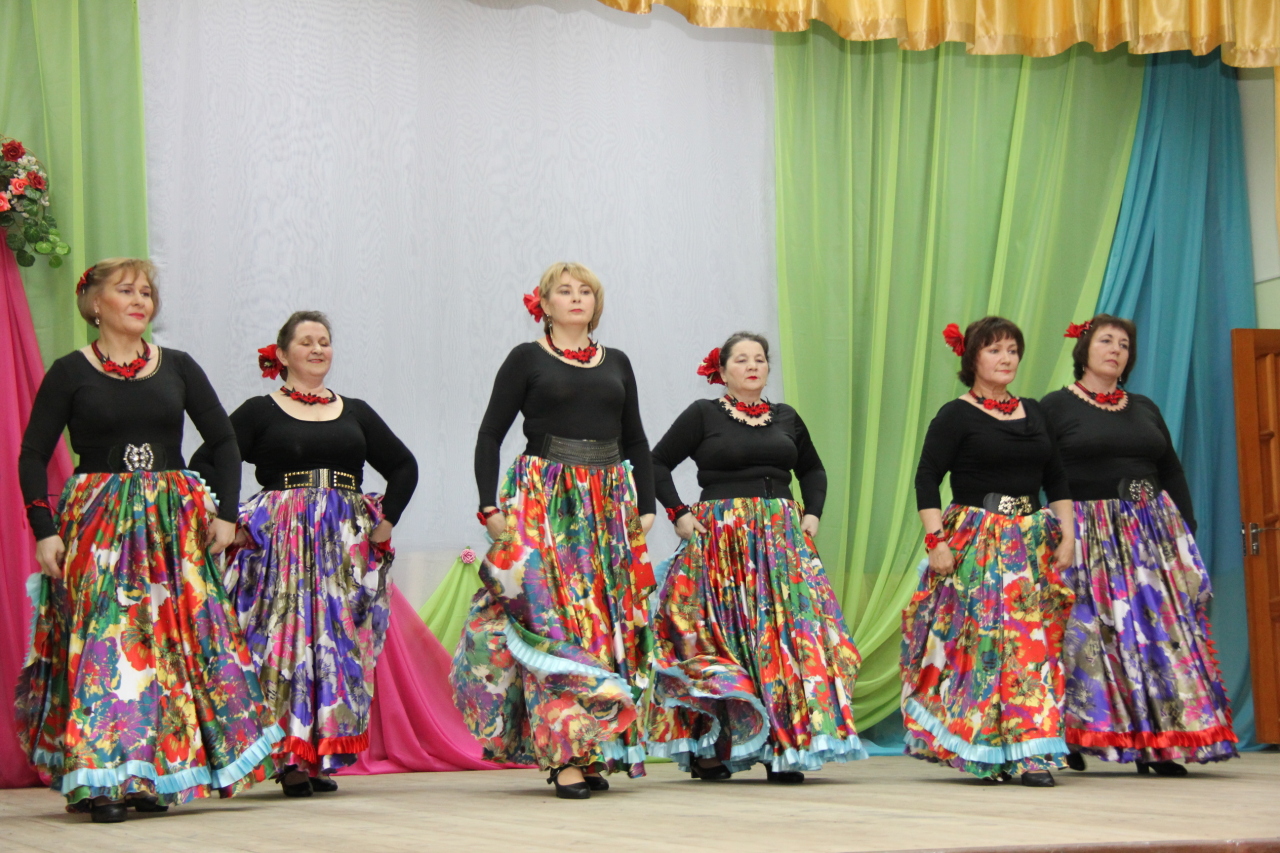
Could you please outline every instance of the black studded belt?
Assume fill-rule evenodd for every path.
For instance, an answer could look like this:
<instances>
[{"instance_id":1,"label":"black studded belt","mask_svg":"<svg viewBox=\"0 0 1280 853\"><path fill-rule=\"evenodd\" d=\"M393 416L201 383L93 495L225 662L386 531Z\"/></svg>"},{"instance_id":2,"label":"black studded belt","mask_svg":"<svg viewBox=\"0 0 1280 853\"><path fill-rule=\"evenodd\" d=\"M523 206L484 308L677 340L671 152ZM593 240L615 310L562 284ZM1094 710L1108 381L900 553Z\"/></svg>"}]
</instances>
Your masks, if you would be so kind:
<instances>
[{"instance_id":1,"label":"black studded belt","mask_svg":"<svg viewBox=\"0 0 1280 853\"><path fill-rule=\"evenodd\" d=\"M1161 490L1158 480L1152 477L1142 478L1123 478L1118 483L1117 490L1119 499L1134 502L1150 500L1158 496Z\"/></svg>"},{"instance_id":2,"label":"black studded belt","mask_svg":"<svg viewBox=\"0 0 1280 853\"><path fill-rule=\"evenodd\" d=\"M1012 517L1030 515L1039 509L1039 503L1037 499L1029 496L1012 496L995 493L988 493L983 499L981 506L986 511Z\"/></svg>"},{"instance_id":3,"label":"black studded belt","mask_svg":"<svg viewBox=\"0 0 1280 853\"><path fill-rule=\"evenodd\" d=\"M335 469L320 468L320 469L299 470L282 473L263 485L263 489L275 491L302 488L328 488L359 491L361 487L361 477L349 472Z\"/></svg>"},{"instance_id":4,"label":"black studded belt","mask_svg":"<svg viewBox=\"0 0 1280 853\"><path fill-rule=\"evenodd\" d=\"M572 466L595 468L603 468L621 464L622 458L617 440L588 440L570 439L546 434L543 442L541 456L551 461Z\"/></svg>"}]
</instances>

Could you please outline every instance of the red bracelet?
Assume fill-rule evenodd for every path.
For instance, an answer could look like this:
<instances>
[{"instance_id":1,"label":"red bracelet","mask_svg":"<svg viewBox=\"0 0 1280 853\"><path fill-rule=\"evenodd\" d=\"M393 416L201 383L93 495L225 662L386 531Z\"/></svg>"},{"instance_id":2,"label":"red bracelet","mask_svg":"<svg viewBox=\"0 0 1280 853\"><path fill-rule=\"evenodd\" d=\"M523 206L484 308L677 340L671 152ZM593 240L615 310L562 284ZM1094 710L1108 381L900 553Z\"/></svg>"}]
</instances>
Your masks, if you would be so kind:
<instances>
[{"instance_id":1,"label":"red bracelet","mask_svg":"<svg viewBox=\"0 0 1280 853\"><path fill-rule=\"evenodd\" d=\"M502 511L496 507L487 512L481 511L477 512L476 516L482 526L487 525L487 520L491 517L500 513Z\"/></svg>"},{"instance_id":2,"label":"red bracelet","mask_svg":"<svg viewBox=\"0 0 1280 853\"><path fill-rule=\"evenodd\" d=\"M24 509L30 509L34 507L41 507L51 512L53 511L51 507L47 501L43 499L35 499L25 505Z\"/></svg>"},{"instance_id":3,"label":"red bracelet","mask_svg":"<svg viewBox=\"0 0 1280 853\"><path fill-rule=\"evenodd\" d=\"M940 529L937 533L927 533L924 538L925 545L927 550L931 551L939 545L948 541L944 534Z\"/></svg>"},{"instance_id":4,"label":"red bracelet","mask_svg":"<svg viewBox=\"0 0 1280 853\"><path fill-rule=\"evenodd\" d=\"M682 504L675 507L665 509L669 519L673 524L677 520L678 516L684 513L691 512L688 506Z\"/></svg>"}]
</instances>

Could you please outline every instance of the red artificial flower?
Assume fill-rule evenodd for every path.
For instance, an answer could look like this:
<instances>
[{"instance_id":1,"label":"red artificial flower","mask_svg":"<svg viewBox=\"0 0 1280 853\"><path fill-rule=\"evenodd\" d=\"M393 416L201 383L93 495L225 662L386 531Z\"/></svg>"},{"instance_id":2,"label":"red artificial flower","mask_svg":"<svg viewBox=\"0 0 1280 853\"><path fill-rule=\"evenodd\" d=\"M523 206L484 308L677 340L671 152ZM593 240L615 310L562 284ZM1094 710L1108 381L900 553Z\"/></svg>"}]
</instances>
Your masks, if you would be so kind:
<instances>
[{"instance_id":1,"label":"red artificial flower","mask_svg":"<svg viewBox=\"0 0 1280 853\"><path fill-rule=\"evenodd\" d=\"M9 186L9 191L16 195L20 195L25 192L29 182L24 178L19 177L15 177L11 182Z\"/></svg>"},{"instance_id":2,"label":"red artificial flower","mask_svg":"<svg viewBox=\"0 0 1280 853\"><path fill-rule=\"evenodd\" d=\"M89 279L93 271L94 267L92 265L83 272L76 285L76 294L79 295L83 292L89 283Z\"/></svg>"},{"instance_id":3,"label":"red artificial flower","mask_svg":"<svg viewBox=\"0 0 1280 853\"><path fill-rule=\"evenodd\" d=\"M277 348L276 344L270 344L258 350L258 365L262 372L264 378L276 379L280 374L282 366L277 357Z\"/></svg>"},{"instance_id":4,"label":"red artificial flower","mask_svg":"<svg viewBox=\"0 0 1280 853\"><path fill-rule=\"evenodd\" d=\"M4 159L11 162L15 162L25 155L25 150L22 144L16 140L11 140L4 143L0 151L2 151Z\"/></svg>"},{"instance_id":5,"label":"red artificial flower","mask_svg":"<svg viewBox=\"0 0 1280 853\"><path fill-rule=\"evenodd\" d=\"M47 182L44 177L35 171L29 171L27 174L27 179L36 190L43 191L47 188Z\"/></svg>"},{"instance_id":6,"label":"red artificial flower","mask_svg":"<svg viewBox=\"0 0 1280 853\"><path fill-rule=\"evenodd\" d=\"M943 331L944 340L957 356L963 356L965 351L965 338L963 334L956 323L951 323L946 326Z\"/></svg>"},{"instance_id":7,"label":"red artificial flower","mask_svg":"<svg viewBox=\"0 0 1280 853\"><path fill-rule=\"evenodd\" d=\"M708 384L726 384L720 372L720 348L717 347L711 350L699 366L697 370L697 374L706 377Z\"/></svg>"},{"instance_id":8,"label":"red artificial flower","mask_svg":"<svg viewBox=\"0 0 1280 853\"><path fill-rule=\"evenodd\" d=\"M1081 324L1070 323L1063 337L1078 339L1091 328L1091 321L1087 321Z\"/></svg>"},{"instance_id":9,"label":"red artificial flower","mask_svg":"<svg viewBox=\"0 0 1280 853\"><path fill-rule=\"evenodd\" d=\"M526 308L535 321L541 321L545 316L541 306L540 288L536 287L531 293L524 295L523 300Z\"/></svg>"}]
</instances>

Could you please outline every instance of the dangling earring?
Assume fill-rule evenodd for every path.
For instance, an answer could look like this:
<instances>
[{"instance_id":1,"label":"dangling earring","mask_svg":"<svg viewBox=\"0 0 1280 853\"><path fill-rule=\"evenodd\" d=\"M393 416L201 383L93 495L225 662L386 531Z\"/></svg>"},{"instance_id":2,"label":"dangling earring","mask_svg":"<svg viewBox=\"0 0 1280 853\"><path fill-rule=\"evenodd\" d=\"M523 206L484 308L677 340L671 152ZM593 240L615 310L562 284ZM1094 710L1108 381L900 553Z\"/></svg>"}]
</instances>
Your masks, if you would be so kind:
<instances>
[{"instance_id":1,"label":"dangling earring","mask_svg":"<svg viewBox=\"0 0 1280 853\"><path fill-rule=\"evenodd\" d=\"M97 312L95 312L94 323L95 327L99 327L100 325L100 320L97 314Z\"/></svg>"}]
</instances>

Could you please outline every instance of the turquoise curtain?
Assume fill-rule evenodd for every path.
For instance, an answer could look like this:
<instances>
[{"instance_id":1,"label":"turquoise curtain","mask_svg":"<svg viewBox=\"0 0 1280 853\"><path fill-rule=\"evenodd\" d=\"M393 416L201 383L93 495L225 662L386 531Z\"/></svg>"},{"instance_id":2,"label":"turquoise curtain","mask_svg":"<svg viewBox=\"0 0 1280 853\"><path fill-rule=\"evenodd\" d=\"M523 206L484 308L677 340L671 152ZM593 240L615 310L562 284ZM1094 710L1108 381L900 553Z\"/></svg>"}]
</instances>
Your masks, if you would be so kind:
<instances>
[{"instance_id":1,"label":"turquoise curtain","mask_svg":"<svg viewBox=\"0 0 1280 853\"><path fill-rule=\"evenodd\" d=\"M864 729L899 708L900 612L916 582L916 565L923 553L913 490L914 471L927 425L940 405L963 391L956 378L957 360L942 340L941 328L996 312L1014 319L1025 331L1028 348L1014 391L1039 398L1071 364L1063 329L1070 318L1093 311L1102 281L1122 196L1141 98L1144 61L1120 49L1100 55L1084 45L1048 59L970 56L957 44L920 52L900 51L895 42L848 42L817 23L810 32L775 36L777 237L781 355L787 398L806 419L831 480L818 546L864 661L854 702L857 722Z\"/></svg>"},{"instance_id":2,"label":"turquoise curtain","mask_svg":"<svg viewBox=\"0 0 1280 853\"><path fill-rule=\"evenodd\" d=\"M1220 62L1217 51L1201 58L1184 51L1149 56L1141 108L1119 221L1097 309L1133 319L1138 326L1138 360L1127 387L1152 397L1161 408L1186 468L1199 524L1197 539L1216 590L1211 615L1225 680L1232 698L1237 734L1252 740L1253 722L1249 674L1229 329L1256 326L1250 231L1236 70Z\"/></svg>"}]
</instances>

